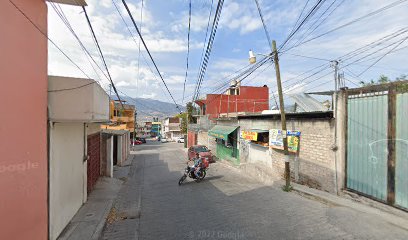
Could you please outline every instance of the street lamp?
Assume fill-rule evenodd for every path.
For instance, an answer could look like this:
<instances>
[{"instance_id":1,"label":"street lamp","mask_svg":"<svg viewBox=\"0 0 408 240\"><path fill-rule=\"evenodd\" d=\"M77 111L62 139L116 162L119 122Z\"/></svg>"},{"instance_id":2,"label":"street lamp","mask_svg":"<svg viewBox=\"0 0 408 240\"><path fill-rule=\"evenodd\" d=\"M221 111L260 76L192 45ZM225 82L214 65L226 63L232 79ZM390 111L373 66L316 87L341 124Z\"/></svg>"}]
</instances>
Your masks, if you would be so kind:
<instances>
[{"instance_id":1,"label":"street lamp","mask_svg":"<svg viewBox=\"0 0 408 240\"><path fill-rule=\"evenodd\" d=\"M250 64L255 64L256 62L256 57L253 51L251 49L249 52L249 60Z\"/></svg>"}]
</instances>

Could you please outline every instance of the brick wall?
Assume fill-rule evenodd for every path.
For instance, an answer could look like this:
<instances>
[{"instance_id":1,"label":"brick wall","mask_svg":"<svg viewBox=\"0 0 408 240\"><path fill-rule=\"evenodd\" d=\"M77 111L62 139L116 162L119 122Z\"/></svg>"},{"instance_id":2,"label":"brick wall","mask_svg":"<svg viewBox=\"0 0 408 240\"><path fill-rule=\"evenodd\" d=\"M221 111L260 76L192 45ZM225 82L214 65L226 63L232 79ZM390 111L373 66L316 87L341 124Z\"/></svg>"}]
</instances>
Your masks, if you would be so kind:
<instances>
[{"instance_id":1,"label":"brick wall","mask_svg":"<svg viewBox=\"0 0 408 240\"><path fill-rule=\"evenodd\" d=\"M94 133L96 134L88 135L87 140L87 150L89 158L87 164L87 193L91 192L98 179L100 175L100 148L101 142L100 133Z\"/></svg>"},{"instance_id":2,"label":"brick wall","mask_svg":"<svg viewBox=\"0 0 408 240\"><path fill-rule=\"evenodd\" d=\"M299 156L295 156L295 154L291 154L290 163L292 180L296 179L299 183L308 185L315 188L330 192L335 192L335 185L334 152L331 148L333 144L334 128L334 119L304 119L294 120L292 119L287 121L287 129L301 131ZM281 124L279 120L241 119L240 122L241 129L248 129L255 128L262 126L267 129L281 129ZM273 149L271 152L272 172L276 175L283 177L284 171L285 158L282 150Z\"/></svg>"}]
</instances>

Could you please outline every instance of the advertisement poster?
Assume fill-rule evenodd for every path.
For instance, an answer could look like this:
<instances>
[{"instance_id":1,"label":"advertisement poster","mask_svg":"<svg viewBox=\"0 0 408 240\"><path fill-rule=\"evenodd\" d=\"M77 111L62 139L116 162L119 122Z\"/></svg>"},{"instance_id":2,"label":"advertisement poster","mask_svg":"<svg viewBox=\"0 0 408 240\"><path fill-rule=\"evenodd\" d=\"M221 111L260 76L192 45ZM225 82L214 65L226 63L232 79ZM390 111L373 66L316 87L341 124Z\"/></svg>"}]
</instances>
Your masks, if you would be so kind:
<instances>
[{"instance_id":1,"label":"advertisement poster","mask_svg":"<svg viewBox=\"0 0 408 240\"><path fill-rule=\"evenodd\" d=\"M282 130L278 129L271 129L269 132L269 146L272 148L279 149L283 149L283 141ZM290 152L297 152L299 149L300 132L298 131L293 131L287 130L288 148Z\"/></svg>"}]
</instances>

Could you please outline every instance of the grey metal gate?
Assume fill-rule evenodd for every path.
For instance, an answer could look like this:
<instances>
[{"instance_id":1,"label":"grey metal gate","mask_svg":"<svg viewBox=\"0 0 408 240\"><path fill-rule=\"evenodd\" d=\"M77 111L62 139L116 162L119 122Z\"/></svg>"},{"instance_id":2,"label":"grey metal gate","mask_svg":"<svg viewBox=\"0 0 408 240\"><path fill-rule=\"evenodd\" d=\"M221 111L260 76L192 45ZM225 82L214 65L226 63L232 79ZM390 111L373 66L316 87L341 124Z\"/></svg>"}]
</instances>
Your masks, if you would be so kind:
<instances>
[{"instance_id":1,"label":"grey metal gate","mask_svg":"<svg viewBox=\"0 0 408 240\"><path fill-rule=\"evenodd\" d=\"M396 160L395 193L395 204L408 209L408 93L401 93L397 94L396 103L396 141L395 145L396 149Z\"/></svg>"},{"instance_id":2,"label":"grey metal gate","mask_svg":"<svg viewBox=\"0 0 408 240\"><path fill-rule=\"evenodd\" d=\"M347 104L347 151L346 184L347 188L367 196L389 204L408 209L408 81L400 82L347 90L348 99Z\"/></svg>"},{"instance_id":3,"label":"grey metal gate","mask_svg":"<svg viewBox=\"0 0 408 240\"><path fill-rule=\"evenodd\" d=\"M347 187L351 189L373 197L385 202L387 195L387 154L384 150L387 145L387 115L388 111L386 95L368 95L366 94L362 96L358 95L350 96L348 100L348 125L347 164Z\"/></svg>"}]
</instances>

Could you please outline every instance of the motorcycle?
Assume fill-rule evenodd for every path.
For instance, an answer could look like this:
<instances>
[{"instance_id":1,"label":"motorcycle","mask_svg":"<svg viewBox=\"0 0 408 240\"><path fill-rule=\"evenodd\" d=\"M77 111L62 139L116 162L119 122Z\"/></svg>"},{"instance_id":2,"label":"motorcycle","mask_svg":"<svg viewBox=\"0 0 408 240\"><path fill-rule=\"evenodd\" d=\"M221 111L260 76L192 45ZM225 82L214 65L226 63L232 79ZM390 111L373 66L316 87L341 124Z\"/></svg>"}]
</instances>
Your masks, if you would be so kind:
<instances>
[{"instance_id":1,"label":"motorcycle","mask_svg":"<svg viewBox=\"0 0 408 240\"><path fill-rule=\"evenodd\" d=\"M196 172L196 168L193 166L189 166L187 161L187 167L185 168L183 176L180 178L178 184L181 185L185 180L188 177L195 180L197 183L201 181L205 178L206 174L206 172L209 166L209 162L208 158L202 158L201 157L202 161L199 167L201 167L200 168L196 174L195 170Z\"/></svg>"}]
</instances>

